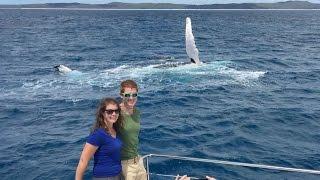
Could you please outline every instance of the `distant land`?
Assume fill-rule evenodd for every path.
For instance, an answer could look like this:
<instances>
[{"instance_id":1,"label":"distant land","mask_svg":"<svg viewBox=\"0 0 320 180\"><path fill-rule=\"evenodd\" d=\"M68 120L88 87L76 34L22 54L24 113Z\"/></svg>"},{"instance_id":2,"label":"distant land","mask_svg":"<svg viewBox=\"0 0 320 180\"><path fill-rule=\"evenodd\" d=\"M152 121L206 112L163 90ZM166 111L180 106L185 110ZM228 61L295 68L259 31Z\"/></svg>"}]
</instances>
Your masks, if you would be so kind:
<instances>
[{"instance_id":1,"label":"distant land","mask_svg":"<svg viewBox=\"0 0 320 180\"><path fill-rule=\"evenodd\" d=\"M214 4L198 5L182 4L160 3L128 3L114 2L106 4L93 4L71 3L57 3L35 4L8 5L0 5L0 8L55 8L64 9L62 8L71 9L320 9L320 4L311 3L307 1L285 1L287 2L269 3L246 3Z\"/></svg>"}]
</instances>

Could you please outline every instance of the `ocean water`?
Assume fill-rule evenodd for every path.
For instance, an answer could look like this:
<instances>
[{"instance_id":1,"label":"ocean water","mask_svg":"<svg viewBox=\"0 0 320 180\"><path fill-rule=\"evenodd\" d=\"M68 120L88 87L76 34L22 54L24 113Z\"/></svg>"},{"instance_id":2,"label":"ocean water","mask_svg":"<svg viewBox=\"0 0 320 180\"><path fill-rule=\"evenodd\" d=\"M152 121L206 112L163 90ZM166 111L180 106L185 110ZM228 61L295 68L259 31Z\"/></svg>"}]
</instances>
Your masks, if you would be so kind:
<instances>
[{"instance_id":1,"label":"ocean water","mask_svg":"<svg viewBox=\"0 0 320 180\"><path fill-rule=\"evenodd\" d=\"M225 10L213 11L108 11L53 10L2 10L0 14L0 173L1 179L73 179L82 148L94 120L94 114L100 99L106 96L118 98L119 85L122 80L133 79L140 85L138 106L142 112L142 123L140 151L142 155L153 153L263 164L320 170L320 11L229 11ZM219 179L320 179L320 176L298 173L276 171L221 165L162 159L151 159L150 172L170 175L185 174L197 177L212 175ZM155 68L164 64L176 64L189 61L185 51L184 32L186 16L191 18L195 39L203 64L196 66L191 64L167 68ZM53 66L63 64L78 71L67 75L62 75L54 71ZM92 160L85 177L90 180L92 170ZM171 179L153 175L151 179Z\"/></svg>"}]
</instances>

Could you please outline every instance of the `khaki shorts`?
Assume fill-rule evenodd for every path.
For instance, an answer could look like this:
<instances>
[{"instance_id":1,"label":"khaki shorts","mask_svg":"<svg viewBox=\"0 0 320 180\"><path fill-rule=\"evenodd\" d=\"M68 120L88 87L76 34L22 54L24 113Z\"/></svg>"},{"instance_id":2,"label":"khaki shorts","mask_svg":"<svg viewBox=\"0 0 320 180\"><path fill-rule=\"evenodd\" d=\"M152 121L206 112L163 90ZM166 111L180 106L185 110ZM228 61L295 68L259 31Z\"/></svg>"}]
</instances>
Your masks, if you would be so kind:
<instances>
[{"instance_id":1,"label":"khaki shorts","mask_svg":"<svg viewBox=\"0 0 320 180\"><path fill-rule=\"evenodd\" d=\"M121 161L122 169L122 173L124 180L147 180L147 174L143 164L143 161L139 156L132 159L127 160L123 160Z\"/></svg>"}]
</instances>

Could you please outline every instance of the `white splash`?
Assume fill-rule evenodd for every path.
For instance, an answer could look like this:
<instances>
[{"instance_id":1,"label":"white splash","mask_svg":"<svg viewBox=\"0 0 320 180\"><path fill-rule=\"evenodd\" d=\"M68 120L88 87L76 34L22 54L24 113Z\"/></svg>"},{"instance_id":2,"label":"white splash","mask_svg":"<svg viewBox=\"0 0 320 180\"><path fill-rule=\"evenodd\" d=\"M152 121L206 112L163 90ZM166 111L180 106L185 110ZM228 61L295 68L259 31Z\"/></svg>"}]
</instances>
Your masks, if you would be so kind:
<instances>
[{"instance_id":1,"label":"white splash","mask_svg":"<svg viewBox=\"0 0 320 180\"><path fill-rule=\"evenodd\" d=\"M30 80L23 83L22 87L20 87L8 90L4 89L0 89L2 92L0 99L21 98L29 99L31 100L35 98L62 99L86 99L88 96L87 92L95 92L88 95L91 97L98 98L102 95L97 93L92 89L97 88L103 88L108 90L112 94L116 94L119 83L125 79L133 79L139 83L144 91L155 92L162 89L185 89L186 87L195 89L208 88L215 86L221 86L233 84L248 87L261 85L259 79L265 76L266 72L262 71L237 69L228 66L229 61L212 61L214 62L202 63L198 65L191 63L180 65L176 67L162 68L155 68L161 64L141 66L128 65L124 65L106 69L102 71L100 70L83 73L79 71L75 70L61 76L57 76L53 74L49 74L42 77L40 79Z\"/></svg>"},{"instance_id":2,"label":"white splash","mask_svg":"<svg viewBox=\"0 0 320 180\"><path fill-rule=\"evenodd\" d=\"M194 35L193 37L191 22L191 20L188 16L186 19L186 29L185 33L186 43L186 50L187 54L191 60L192 58L196 64L200 64L199 56L199 52L195 44Z\"/></svg>"},{"instance_id":3,"label":"white splash","mask_svg":"<svg viewBox=\"0 0 320 180\"><path fill-rule=\"evenodd\" d=\"M260 78L265 76L266 72L264 71L255 71L241 70L237 70L232 68L224 67L219 72L220 75L224 75L231 78L232 79L236 81L234 82L238 82L238 83L243 85L246 86L253 84L254 84L254 82Z\"/></svg>"}]
</instances>

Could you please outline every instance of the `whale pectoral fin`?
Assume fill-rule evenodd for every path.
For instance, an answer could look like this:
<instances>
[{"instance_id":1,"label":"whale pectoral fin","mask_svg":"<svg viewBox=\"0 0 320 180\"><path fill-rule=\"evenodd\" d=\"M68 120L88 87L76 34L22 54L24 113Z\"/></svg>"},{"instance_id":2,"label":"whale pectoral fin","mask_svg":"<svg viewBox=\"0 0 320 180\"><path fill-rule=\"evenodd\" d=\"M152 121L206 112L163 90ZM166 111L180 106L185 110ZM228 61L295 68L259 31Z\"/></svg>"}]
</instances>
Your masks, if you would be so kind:
<instances>
[{"instance_id":1,"label":"whale pectoral fin","mask_svg":"<svg viewBox=\"0 0 320 180\"><path fill-rule=\"evenodd\" d=\"M186 29L185 34L186 50L187 54L191 61L191 63L198 64L200 64L199 56L199 52L197 48L195 43L195 39L193 35L192 30L191 20L188 16L186 19Z\"/></svg>"}]
</instances>

